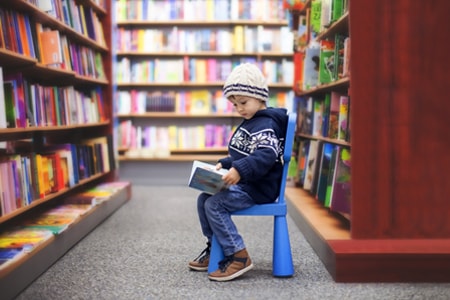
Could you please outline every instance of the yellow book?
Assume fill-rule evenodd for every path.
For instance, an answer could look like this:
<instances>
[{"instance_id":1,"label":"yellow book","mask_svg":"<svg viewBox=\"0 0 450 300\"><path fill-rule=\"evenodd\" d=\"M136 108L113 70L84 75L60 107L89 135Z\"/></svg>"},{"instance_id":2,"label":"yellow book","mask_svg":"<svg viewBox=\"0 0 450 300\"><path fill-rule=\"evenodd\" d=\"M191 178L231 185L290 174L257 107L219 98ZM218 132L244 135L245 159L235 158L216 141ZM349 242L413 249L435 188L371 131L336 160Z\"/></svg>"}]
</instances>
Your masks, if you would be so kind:
<instances>
[{"instance_id":1,"label":"yellow book","mask_svg":"<svg viewBox=\"0 0 450 300\"><path fill-rule=\"evenodd\" d=\"M233 50L236 52L243 52L245 47L244 42L244 26L240 25L236 25L234 28L233 39Z\"/></svg>"},{"instance_id":2,"label":"yellow book","mask_svg":"<svg viewBox=\"0 0 450 300\"><path fill-rule=\"evenodd\" d=\"M176 150L178 147L177 127L175 125L171 125L168 127L169 137L169 149L172 150Z\"/></svg>"},{"instance_id":3,"label":"yellow book","mask_svg":"<svg viewBox=\"0 0 450 300\"><path fill-rule=\"evenodd\" d=\"M211 111L211 95L209 91L207 90L196 90L191 92L191 98L190 113L193 114L209 114Z\"/></svg>"},{"instance_id":4,"label":"yellow book","mask_svg":"<svg viewBox=\"0 0 450 300\"><path fill-rule=\"evenodd\" d=\"M207 74L208 70L207 69L207 61L204 59L196 59L195 65L196 77L196 82L199 83L203 83L207 82Z\"/></svg>"},{"instance_id":5,"label":"yellow book","mask_svg":"<svg viewBox=\"0 0 450 300\"><path fill-rule=\"evenodd\" d=\"M81 22L82 27L83 35L88 36L88 31L87 27L86 20L84 12L84 8L83 5L80 4L79 6L79 10Z\"/></svg>"}]
</instances>

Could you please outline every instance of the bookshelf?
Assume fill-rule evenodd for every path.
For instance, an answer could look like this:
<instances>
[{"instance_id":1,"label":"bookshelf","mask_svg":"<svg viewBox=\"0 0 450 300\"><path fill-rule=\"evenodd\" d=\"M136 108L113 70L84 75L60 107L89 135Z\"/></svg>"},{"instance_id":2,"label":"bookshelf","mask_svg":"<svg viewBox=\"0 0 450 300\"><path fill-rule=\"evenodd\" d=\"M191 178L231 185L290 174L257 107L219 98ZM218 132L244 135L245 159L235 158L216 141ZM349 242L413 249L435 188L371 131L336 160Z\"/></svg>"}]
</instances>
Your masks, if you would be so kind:
<instances>
[{"instance_id":1,"label":"bookshelf","mask_svg":"<svg viewBox=\"0 0 450 300\"><path fill-rule=\"evenodd\" d=\"M265 72L268 78L273 105L289 105L292 85L292 48L280 41L290 35L280 1L259 2L237 1L197 1L161 2L148 0L132 3L116 2L116 46L115 52L117 115L119 122L118 146L120 162L151 161L189 162L193 160L202 160L212 162L226 154L228 137L241 120L222 94L222 87L233 66L245 61L257 63ZM165 98L168 108L157 105L148 107L151 96L158 98ZM248 5L247 9L239 12L239 6ZM155 136L169 136L169 139L159 139ZM259 7L263 2L268 5Z\"/></svg>"},{"instance_id":2,"label":"bookshelf","mask_svg":"<svg viewBox=\"0 0 450 300\"><path fill-rule=\"evenodd\" d=\"M98 0L68 1L62 0L36 1L15 0L0 2L0 47L1 95L0 124L0 175L1 203L0 230L2 234L23 226L53 208L65 203L70 199L80 199L80 195L97 188L109 186L108 196L101 201L99 197L87 213L78 216L61 231L18 258L0 266L0 288L5 299L13 298L80 240L131 197L131 187L129 183L118 183L118 174L113 144L112 64L111 45L111 2ZM52 39L46 40L40 30L51 33ZM51 61L45 61L43 54L52 53ZM83 18L76 18L76 12L85 14ZM13 192L7 188L6 181L13 187ZM117 187L112 191L114 183Z\"/></svg>"},{"instance_id":3,"label":"bookshelf","mask_svg":"<svg viewBox=\"0 0 450 300\"><path fill-rule=\"evenodd\" d=\"M450 3L439 0L433 7L420 5L410 6L404 1L394 3L386 0L376 1L349 1L349 6L348 25L343 25L338 28L348 28L351 39L351 65L348 85L351 98L351 137L347 147L351 148L351 215L349 219L323 206L310 192L296 186L289 187L286 192L291 215L336 282L448 282L450 278L450 223L448 219L449 204L445 197L450 191L445 174L450 166L446 136L446 116L450 111L450 107L443 103L442 97L447 91L448 76L445 70L449 63L445 58L450 46L438 29L450 8ZM333 33L326 31L317 38ZM441 46L429 47L430 43ZM306 8L312 1L306 1Z\"/></svg>"}]
</instances>

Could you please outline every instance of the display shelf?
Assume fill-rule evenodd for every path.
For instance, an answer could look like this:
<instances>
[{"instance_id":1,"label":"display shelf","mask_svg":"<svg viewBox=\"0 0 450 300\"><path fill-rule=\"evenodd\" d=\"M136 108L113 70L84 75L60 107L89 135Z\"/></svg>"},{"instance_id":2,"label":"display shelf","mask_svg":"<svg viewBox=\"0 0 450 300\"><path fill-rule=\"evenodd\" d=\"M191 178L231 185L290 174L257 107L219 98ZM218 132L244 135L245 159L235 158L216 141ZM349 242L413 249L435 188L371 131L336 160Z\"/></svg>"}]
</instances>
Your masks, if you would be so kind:
<instances>
[{"instance_id":1,"label":"display shelf","mask_svg":"<svg viewBox=\"0 0 450 300\"><path fill-rule=\"evenodd\" d=\"M2 299L13 299L25 288L59 259L69 250L119 208L131 197L131 185L129 185L117 193L110 199L101 203L91 210L79 220L60 234L53 237L27 255L21 260L4 270L0 271L0 290L2 290Z\"/></svg>"},{"instance_id":2,"label":"display shelf","mask_svg":"<svg viewBox=\"0 0 450 300\"><path fill-rule=\"evenodd\" d=\"M125 132L125 143L133 143L134 130L143 132L151 127L175 126L182 129L176 133L178 137L172 145L185 138L183 130L188 130L192 127L209 125L233 127L237 125L237 114L233 114L221 93L226 77L234 65L244 61L251 61L258 64L262 69L265 62L269 88L273 99L282 94L289 94L292 86L292 80L283 80L283 74L289 74L282 63L288 64L292 62L292 50L279 47L281 43L273 42L271 38L280 40L282 34L289 34L286 19L274 19L282 10L271 13L269 18L253 20L249 19L203 20L199 18L192 20L184 19L187 15L161 17L163 13L155 19L144 20L146 14L152 15L149 11L143 12L141 16L134 15L134 9L141 10L140 4L125 6L117 2L116 38L118 42L115 53L116 67L119 71L116 82L118 104L123 98L127 104L129 99L141 92L166 92L175 93L179 96L182 108L173 113L162 113L150 112L151 108L145 107L146 113L130 114L120 112L117 116L126 127L119 127L119 132ZM130 149L128 155L123 151L118 161L147 160L164 160L183 161L198 157L202 159L214 159L207 145L186 156L174 152L183 151L184 145L179 145L177 151L164 151L170 153L170 157L151 157L140 152L142 148L151 147L151 141L145 140L146 145L122 145L120 139L118 149ZM254 48L245 48L243 42L245 29L254 35ZM190 109L198 105L210 107L209 111L201 114L191 114ZM224 111L231 112L223 114L215 114L215 107L219 107ZM173 3L154 4L172 8ZM178 3L185 9L193 3ZM193 102L189 95L199 91L201 96L197 93ZM229 6L243 3L228 1ZM154 39L152 44L143 42L147 39ZM173 68L180 71L168 75ZM273 8L278 9L276 1L273 1ZM219 9L219 2L211 4ZM143 68L149 71L144 73L138 72ZM189 140L193 140L191 133L187 133ZM226 155L226 150L219 153ZM264 36L265 29L269 32ZM211 95L205 96L205 91ZM119 104L120 109L125 106Z\"/></svg>"},{"instance_id":3,"label":"display shelf","mask_svg":"<svg viewBox=\"0 0 450 300\"><path fill-rule=\"evenodd\" d=\"M0 220L0 231L9 231L14 224L20 224L43 209L53 205L57 205L78 192L98 184L116 181L118 173L115 167L115 154L110 140L113 135L113 129L111 59L111 1L105 1L105 8L100 7L92 1L84 0L69 3L92 8L93 12L101 19L106 45L102 44L64 23L52 14L43 11L29 1L17 0L0 2L3 17L7 15L16 16L25 23L29 22L32 35L6 35L4 31L18 25L14 23L4 27L0 52L0 64L5 86L9 76L15 75L17 91L25 90L23 100L19 97L13 98L19 105L17 111L9 109L8 113L14 112L14 121L10 128L0 128L0 156L2 164L1 180L3 192L5 191L5 170L16 174L10 164L18 156L22 163L29 162L29 180L26 184L14 176L15 197L1 197L2 202ZM100 204L90 213L59 235L55 235L49 240L0 270L0 289L2 293L2 299L12 299L81 239L131 197L131 187L128 183L126 188L117 194L107 203ZM48 30L58 31L60 38L64 35L74 45L83 47L97 54L103 65L104 78L85 76L87 73L69 70L63 64L53 67L45 65L37 54L27 53L11 45L31 44L42 53L43 45L35 38L39 36L37 25L35 30L34 23L39 23ZM46 181L47 175L58 173L56 149L63 144L80 147L94 140L97 146L102 147L102 156L106 161L101 167L97 165L87 172L79 176L79 180L75 179L75 168L69 171L69 162L64 169L61 164L61 176L52 183ZM94 93L101 99L101 111L94 112L86 107L69 107L69 103L76 103L75 97L83 93ZM36 176L38 162L31 158L41 154L56 163L53 167L48 164L39 166L49 171ZM58 185L52 185L50 189L43 188L39 193L35 192L42 185L52 184L58 180ZM84 117L88 112L96 115L96 122ZM65 88L71 88L74 94L62 96ZM71 159L81 154L73 150L64 149L71 153ZM51 99L50 91L58 91L58 96ZM94 103L92 94L87 97ZM70 124L58 126L46 124ZM76 64L73 56L70 63ZM69 160L67 151L64 159ZM46 91L45 97L39 92ZM6 25L6 20L2 19L2 23ZM80 160L77 166L84 164Z\"/></svg>"},{"instance_id":4,"label":"display shelf","mask_svg":"<svg viewBox=\"0 0 450 300\"><path fill-rule=\"evenodd\" d=\"M449 205L442 195L450 194L450 188L443 175L450 167L447 144L444 140L446 126L437 120L436 115L444 116L449 114L450 107L442 104L442 96L448 90L447 55L449 48L444 36L436 29L436 20L443 18L450 7L448 1L438 1L433 8L426 9L406 5L406 1L394 2L386 0L376 1L349 1L349 13L326 31L318 35L318 39L331 37L348 29L351 40L351 52L350 77L328 85L302 92L299 96L308 96L338 89L349 89L351 100L351 143L343 145L351 148L351 216L349 220L325 207L310 193L298 187L287 187L286 192L290 215L336 282L450 282L450 222L448 218ZM429 43L443 45L437 48L428 47ZM311 139L317 138L301 134L302 138ZM433 74L434 80L430 81L428 74ZM422 51L411 52L412 47Z\"/></svg>"}]
</instances>

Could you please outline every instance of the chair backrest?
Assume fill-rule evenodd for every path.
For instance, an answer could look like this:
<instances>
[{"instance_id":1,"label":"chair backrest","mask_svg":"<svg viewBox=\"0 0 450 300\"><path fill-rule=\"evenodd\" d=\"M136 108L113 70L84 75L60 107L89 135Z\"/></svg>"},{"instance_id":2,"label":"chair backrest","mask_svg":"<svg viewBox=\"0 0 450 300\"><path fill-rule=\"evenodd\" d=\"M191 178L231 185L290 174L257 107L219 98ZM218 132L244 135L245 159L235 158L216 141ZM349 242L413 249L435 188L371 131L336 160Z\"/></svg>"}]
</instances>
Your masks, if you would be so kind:
<instances>
[{"instance_id":1,"label":"chair backrest","mask_svg":"<svg viewBox=\"0 0 450 300\"><path fill-rule=\"evenodd\" d=\"M283 160L284 162L282 175L279 195L278 199L278 203L282 204L286 201L284 196L289 166L292 154L292 149L295 135L295 131L297 119L296 113L288 113L288 122L286 131L286 135L284 145Z\"/></svg>"}]
</instances>

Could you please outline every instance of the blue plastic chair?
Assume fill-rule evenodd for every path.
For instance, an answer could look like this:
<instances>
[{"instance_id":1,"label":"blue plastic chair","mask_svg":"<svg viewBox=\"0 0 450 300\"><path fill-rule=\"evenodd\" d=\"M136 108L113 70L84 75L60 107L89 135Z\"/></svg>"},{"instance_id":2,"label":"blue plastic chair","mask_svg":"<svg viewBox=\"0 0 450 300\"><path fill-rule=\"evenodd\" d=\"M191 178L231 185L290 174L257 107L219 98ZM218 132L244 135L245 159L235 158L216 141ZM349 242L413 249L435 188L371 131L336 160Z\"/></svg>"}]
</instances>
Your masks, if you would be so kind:
<instances>
[{"instance_id":1,"label":"blue plastic chair","mask_svg":"<svg viewBox=\"0 0 450 300\"><path fill-rule=\"evenodd\" d=\"M285 200L285 191L288 169L292 151L292 147L294 139L296 122L296 114L291 112L288 116L288 123L283 155L284 163L278 200L274 203L255 205L249 208L238 211L232 213L232 215L249 216L274 216L273 248L272 267L272 274L276 277L289 277L294 274L294 270L289 236L286 216L287 214L287 208ZM211 245L210 262L209 260L208 271L210 273L218 269L218 264L224 257L222 249L215 236L213 234Z\"/></svg>"}]
</instances>

